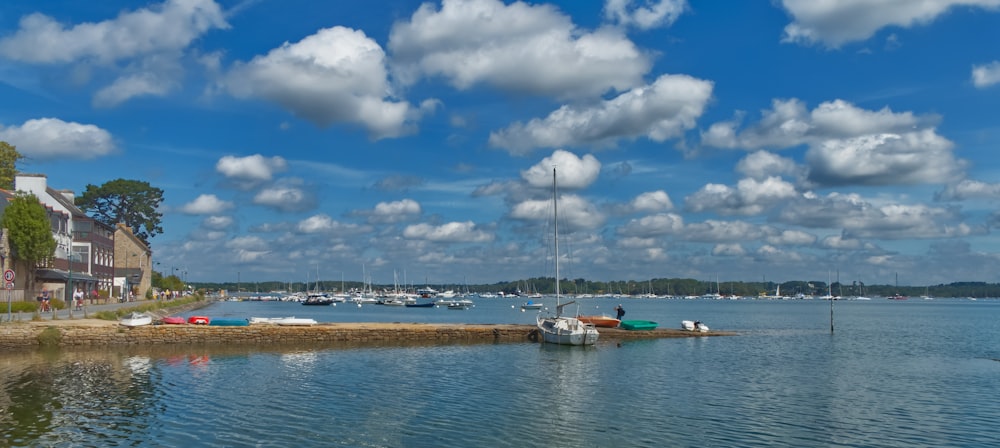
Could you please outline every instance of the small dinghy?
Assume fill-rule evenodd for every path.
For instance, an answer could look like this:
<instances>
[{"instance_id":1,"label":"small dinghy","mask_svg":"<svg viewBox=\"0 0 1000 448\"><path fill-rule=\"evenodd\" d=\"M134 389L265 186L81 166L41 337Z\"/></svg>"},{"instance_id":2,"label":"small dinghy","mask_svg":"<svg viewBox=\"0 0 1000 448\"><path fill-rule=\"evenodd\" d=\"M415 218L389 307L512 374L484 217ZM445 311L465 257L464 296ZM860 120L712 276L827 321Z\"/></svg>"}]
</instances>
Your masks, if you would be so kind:
<instances>
[{"instance_id":1,"label":"small dinghy","mask_svg":"<svg viewBox=\"0 0 1000 448\"><path fill-rule=\"evenodd\" d=\"M289 317L285 318L278 318L271 321L271 323L278 325L285 326L305 326L316 325L317 321L313 319L309 318L302 318Z\"/></svg>"},{"instance_id":2,"label":"small dinghy","mask_svg":"<svg viewBox=\"0 0 1000 448\"><path fill-rule=\"evenodd\" d=\"M683 330L695 332L709 332L709 327L703 323L699 321L682 320L681 327Z\"/></svg>"},{"instance_id":3,"label":"small dinghy","mask_svg":"<svg viewBox=\"0 0 1000 448\"><path fill-rule=\"evenodd\" d=\"M168 317L165 317L161 319L162 324L175 325L184 324L187 322L183 317L172 316Z\"/></svg>"},{"instance_id":4,"label":"small dinghy","mask_svg":"<svg viewBox=\"0 0 1000 448\"><path fill-rule=\"evenodd\" d=\"M539 302L528 301L528 302L522 304L521 307L522 310L541 310L543 306L543 303Z\"/></svg>"},{"instance_id":5,"label":"small dinghy","mask_svg":"<svg viewBox=\"0 0 1000 448\"><path fill-rule=\"evenodd\" d=\"M594 325L595 327L610 328L615 328L619 326L621 322L620 320L610 316L604 315L587 315L583 316L577 316L577 319L584 323L588 323Z\"/></svg>"},{"instance_id":6,"label":"small dinghy","mask_svg":"<svg viewBox=\"0 0 1000 448\"><path fill-rule=\"evenodd\" d=\"M620 327L626 330L635 331L644 331L656 329L659 323L653 321L641 320L622 320L620 323Z\"/></svg>"},{"instance_id":7,"label":"small dinghy","mask_svg":"<svg viewBox=\"0 0 1000 448\"><path fill-rule=\"evenodd\" d=\"M215 318L210 321L209 326L249 326L249 319L227 318Z\"/></svg>"},{"instance_id":8,"label":"small dinghy","mask_svg":"<svg viewBox=\"0 0 1000 448\"><path fill-rule=\"evenodd\" d=\"M210 318L206 316L190 316L187 321L189 324L204 325L208 325L210 322Z\"/></svg>"},{"instance_id":9,"label":"small dinghy","mask_svg":"<svg viewBox=\"0 0 1000 448\"><path fill-rule=\"evenodd\" d=\"M152 318L149 314L134 312L123 317L120 321L121 326L133 327L149 325L152 323Z\"/></svg>"}]
</instances>

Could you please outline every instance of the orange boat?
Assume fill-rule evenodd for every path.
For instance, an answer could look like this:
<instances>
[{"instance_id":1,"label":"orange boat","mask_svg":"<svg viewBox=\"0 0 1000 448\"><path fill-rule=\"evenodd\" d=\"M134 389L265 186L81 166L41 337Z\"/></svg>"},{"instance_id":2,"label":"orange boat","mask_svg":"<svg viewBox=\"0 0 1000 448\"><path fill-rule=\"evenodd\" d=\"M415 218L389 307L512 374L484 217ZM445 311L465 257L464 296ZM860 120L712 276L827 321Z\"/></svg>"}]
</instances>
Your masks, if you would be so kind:
<instances>
[{"instance_id":1,"label":"orange boat","mask_svg":"<svg viewBox=\"0 0 1000 448\"><path fill-rule=\"evenodd\" d=\"M620 320L606 315L591 315L587 316L578 316L577 319L584 323L588 323L597 327L612 328L618 327Z\"/></svg>"}]
</instances>

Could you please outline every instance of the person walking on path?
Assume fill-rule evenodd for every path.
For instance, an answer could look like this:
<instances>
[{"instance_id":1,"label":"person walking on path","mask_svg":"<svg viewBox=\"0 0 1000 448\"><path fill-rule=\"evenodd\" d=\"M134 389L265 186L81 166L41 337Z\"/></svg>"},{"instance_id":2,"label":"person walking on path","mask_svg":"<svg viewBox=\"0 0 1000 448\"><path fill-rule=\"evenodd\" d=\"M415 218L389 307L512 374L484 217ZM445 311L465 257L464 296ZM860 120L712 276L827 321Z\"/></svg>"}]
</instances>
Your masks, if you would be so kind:
<instances>
[{"instance_id":1,"label":"person walking on path","mask_svg":"<svg viewBox=\"0 0 1000 448\"><path fill-rule=\"evenodd\" d=\"M83 310L84 292L78 287L73 294L73 298L74 304L76 310Z\"/></svg>"}]
</instances>

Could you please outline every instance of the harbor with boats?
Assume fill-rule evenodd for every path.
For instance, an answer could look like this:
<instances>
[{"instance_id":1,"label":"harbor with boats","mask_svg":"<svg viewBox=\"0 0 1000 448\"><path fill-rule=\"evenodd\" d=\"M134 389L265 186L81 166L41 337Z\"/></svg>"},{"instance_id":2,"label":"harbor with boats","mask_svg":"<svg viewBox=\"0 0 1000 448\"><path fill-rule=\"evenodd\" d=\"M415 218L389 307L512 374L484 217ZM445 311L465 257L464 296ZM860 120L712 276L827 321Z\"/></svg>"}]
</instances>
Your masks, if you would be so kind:
<instances>
[{"instance_id":1,"label":"harbor with boats","mask_svg":"<svg viewBox=\"0 0 1000 448\"><path fill-rule=\"evenodd\" d=\"M1000 330L994 325L1000 301L963 299L843 301L835 304L837 331L829 333L829 303L816 300L682 300L577 298L566 313L613 316L618 303L628 310L624 320L649 320L681 335L681 320L708 322L711 332L734 332L737 337L647 337L647 331L600 328L601 337L595 345L576 347L540 343L491 341L493 327L531 331L537 313L520 310L518 299L481 299L464 312L357 304L308 307L290 301L217 301L176 315L228 319L297 317L317 320L315 325L296 327L265 323L236 327L187 324L126 327L106 321L104 329L69 329L62 338L79 343L54 350L5 350L0 370L1 386L11 408L33 423L1 426L0 437L30 446L102 446L109 440L128 445L198 446L207 442L240 447L265 439L300 446L316 446L333 439L354 446L552 446L550 427L560 428L560 446L621 446L624 440L646 440L650 446L822 446L834 438L843 446L988 446L995 435L988 422L1000 416L1000 408L986 391L1000 370ZM383 340L346 342L222 343L227 334L305 334L364 326L369 335L385 333ZM90 345L82 339L99 332L109 337L163 333L190 334L192 343ZM404 340L405 328L483 328L486 339L435 340L425 335ZM56 321L15 322L0 327L60 327L91 319L60 317ZM553 395L570 399L575 406L553 408L541 419L538 410L552 403ZM545 307L554 306L554 297L545 297Z\"/></svg>"}]
</instances>

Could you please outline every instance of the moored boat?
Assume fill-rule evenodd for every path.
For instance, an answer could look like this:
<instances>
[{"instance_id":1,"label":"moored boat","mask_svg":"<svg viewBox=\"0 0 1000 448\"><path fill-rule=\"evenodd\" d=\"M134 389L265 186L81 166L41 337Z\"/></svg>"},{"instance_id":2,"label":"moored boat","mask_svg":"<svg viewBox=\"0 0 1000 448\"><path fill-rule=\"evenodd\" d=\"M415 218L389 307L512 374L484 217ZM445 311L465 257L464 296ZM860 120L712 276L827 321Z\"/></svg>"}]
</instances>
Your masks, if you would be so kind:
<instances>
[{"instance_id":1,"label":"moored boat","mask_svg":"<svg viewBox=\"0 0 1000 448\"><path fill-rule=\"evenodd\" d=\"M419 302L417 303L405 303L405 307L412 308L432 308L435 306L435 302Z\"/></svg>"},{"instance_id":2,"label":"moored boat","mask_svg":"<svg viewBox=\"0 0 1000 448\"><path fill-rule=\"evenodd\" d=\"M162 324L176 325L181 324L185 324L186 320L182 317L172 316L168 316L170 317L165 317L161 319Z\"/></svg>"},{"instance_id":3,"label":"moored boat","mask_svg":"<svg viewBox=\"0 0 1000 448\"><path fill-rule=\"evenodd\" d=\"M210 321L209 325L214 326L249 326L249 319L231 318L215 318Z\"/></svg>"},{"instance_id":4,"label":"moored boat","mask_svg":"<svg viewBox=\"0 0 1000 448\"><path fill-rule=\"evenodd\" d=\"M553 167L553 215L555 275L555 294L556 302L555 315L546 317L539 314L536 318L536 326L543 342L564 345L584 346L596 344L600 334L594 325L582 322L578 318L562 316L562 311L564 307L575 302L575 300L560 304L561 293L560 289L558 229L558 199L556 183L556 169Z\"/></svg>"},{"instance_id":5,"label":"moored boat","mask_svg":"<svg viewBox=\"0 0 1000 448\"><path fill-rule=\"evenodd\" d=\"M125 316L119 321L122 326L132 327L150 325L152 322L152 317L144 313L134 312Z\"/></svg>"},{"instance_id":6,"label":"moored boat","mask_svg":"<svg viewBox=\"0 0 1000 448\"><path fill-rule=\"evenodd\" d=\"M624 329L632 331L639 331L652 330L658 328L658 323L653 321L643 320L622 320L619 326Z\"/></svg>"},{"instance_id":7,"label":"moored boat","mask_svg":"<svg viewBox=\"0 0 1000 448\"><path fill-rule=\"evenodd\" d=\"M538 310L542 309L543 305L541 302L537 302L529 301L527 302L522 304L521 307L522 310Z\"/></svg>"},{"instance_id":8,"label":"moored boat","mask_svg":"<svg viewBox=\"0 0 1000 448\"><path fill-rule=\"evenodd\" d=\"M597 327L610 328L618 327L621 321L613 317L605 315L588 315L584 316L576 316L582 322L591 324Z\"/></svg>"},{"instance_id":9,"label":"moored boat","mask_svg":"<svg viewBox=\"0 0 1000 448\"><path fill-rule=\"evenodd\" d=\"M471 306L471 305L465 303L459 302L452 302L447 305L448 310L466 310L472 307Z\"/></svg>"},{"instance_id":10,"label":"moored boat","mask_svg":"<svg viewBox=\"0 0 1000 448\"><path fill-rule=\"evenodd\" d=\"M310 318L302 318L288 317L286 318L280 318L274 319L270 322L277 325L286 326L308 326L317 324L317 320Z\"/></svg>"},{"instance_id":11,"label":"moored boat","mask_svg":"<svg viewBox=\"0 0 1000 448\"><path fill-rule=\"evenodd\" d=\"M302 305L313 306L326 306L330 305L334 303L334 299L328 295L324 293L310 293L304 301L301 301Z\"/></svg>"},{"instance_id":12,"label":"moored boat","mask_svg":"<svg viewBox=\"0 0 1000 448\"><path fill-rule=\"evenodd\" d=\"M686 331L703 332L709 332L709 327L703 323L699 321L683 320L681 323L681 328Z\"/></svg>"},{"instance_id":13,"label":"moored boat","mask_svg":"<svg viewBox=\"0 0 1000 448\"><path fill-rule=\"evenodd\" d=\"M206 325L210 324L210 318L206 316L190 316L187 321L189 324Z\"/></svg>"}]
</instances>

